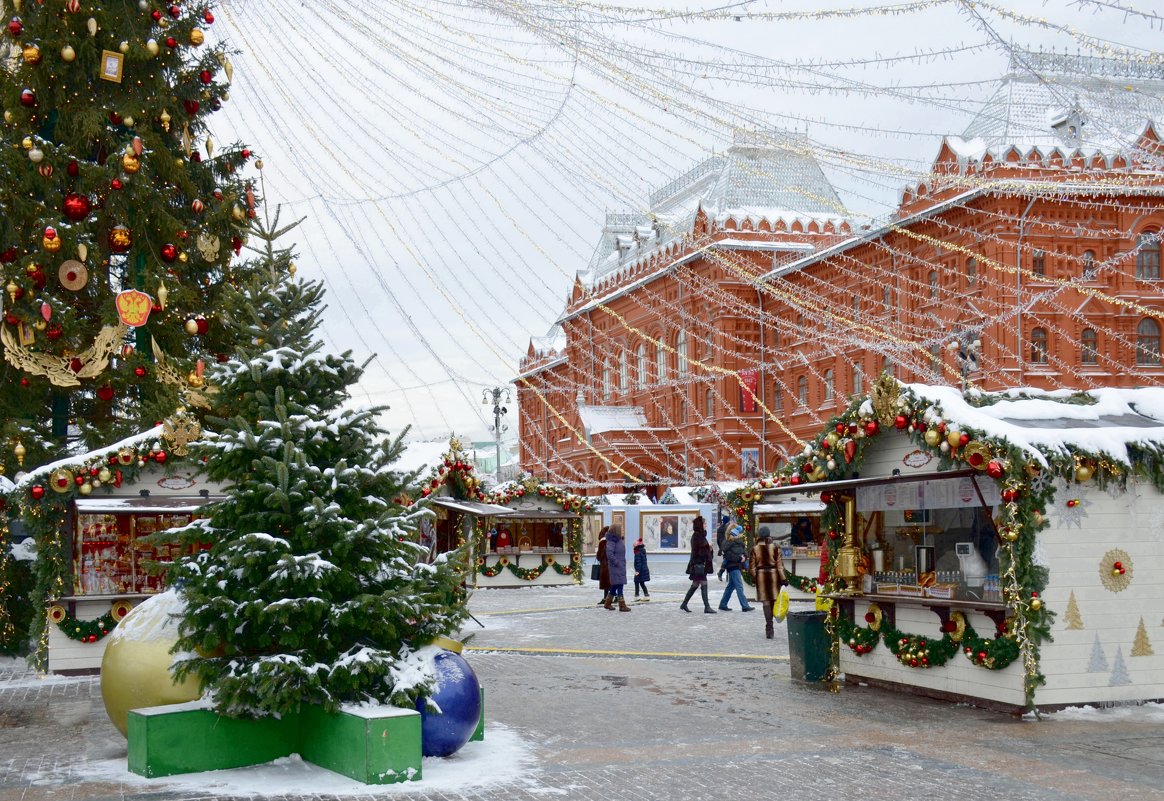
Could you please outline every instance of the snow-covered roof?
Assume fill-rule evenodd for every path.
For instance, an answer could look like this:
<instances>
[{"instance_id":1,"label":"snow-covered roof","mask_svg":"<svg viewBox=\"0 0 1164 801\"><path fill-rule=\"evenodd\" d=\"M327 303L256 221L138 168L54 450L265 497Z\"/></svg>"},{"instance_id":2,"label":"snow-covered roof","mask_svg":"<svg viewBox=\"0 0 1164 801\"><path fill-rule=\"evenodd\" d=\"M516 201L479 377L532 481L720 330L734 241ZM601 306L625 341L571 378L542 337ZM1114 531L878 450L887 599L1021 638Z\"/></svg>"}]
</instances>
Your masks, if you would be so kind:
<instances>
[{"instance_id":1,"label":"snow-covered roof","mask_svg":"<svg viewBox=\"0 0 1164 801\"><path fill-rule=\"evenodd\" d=\"M1006 392L974 395L983 405L971 405L957 388L907 383L907 388L922 398L939 404L947 424L970 428L989 436L1002 438L1043 462L1048 455L1069 453L1073 449L1107 456L1129 465L1128 445L1164 447L1164 388L1155 387L1131 389L1107 388L1086 391L1013 389Z\"/></svg>"},{"instance_id":2,"label":"snow-covered roof","mask_svg":"<svg viewBox=\"0 0 1164 801\"><path fill-rule=\"evenodd\" d=\"M536 356L553 356L563 352L568 344L566 333L560 325L555 322L544 336L531 338L531 346Z\"/></svg>"},{"instance_id":3,"label":"snow-covered roof","mask_svg":"<svg viewBox=\"0 0 1164 801\"><path fill-rule=\"evenodd\" d=\"M1131 147L1148 121L1164 121L1164 65L1132 62L1102 57L1016 50L1012 57L1009 73L966 128L963 135L966 139L982 139L985 147L1000 148L1013 144L1047 147L1062 145L1103 151L1122 150Z\"/></svg>"},{"instance_id":4,"label":"snow-covered roof","mask_svg":"<svg viewBox=\"0 0 1164 801\"><path fill-rule=\"evenodd\" d=\"M786 132L758 133L738 132L726 154L709 157L649 196L649 212L607 213L604 229L586 272L581 277L590 286L628 260L643 258L689 233L700 208L712 219L776 223L782 220L788 227L798 220L805 226L811 221L841 223L848 215L836 192L813 155L813 146L803 135Z\"/></svg>"},{"instance_id":5,"label":"snow-covered roof","mask_svg":"<svg viewBox=\"0 0 1164 801\"><path fill-rule=\"evenodd\" d=\"M589 436L610 431L641 430L649 430L646 416L642 407L634 406L595 406L579 404L578 410L581 421L586 432Z\"/></svg>"}]
</instances>

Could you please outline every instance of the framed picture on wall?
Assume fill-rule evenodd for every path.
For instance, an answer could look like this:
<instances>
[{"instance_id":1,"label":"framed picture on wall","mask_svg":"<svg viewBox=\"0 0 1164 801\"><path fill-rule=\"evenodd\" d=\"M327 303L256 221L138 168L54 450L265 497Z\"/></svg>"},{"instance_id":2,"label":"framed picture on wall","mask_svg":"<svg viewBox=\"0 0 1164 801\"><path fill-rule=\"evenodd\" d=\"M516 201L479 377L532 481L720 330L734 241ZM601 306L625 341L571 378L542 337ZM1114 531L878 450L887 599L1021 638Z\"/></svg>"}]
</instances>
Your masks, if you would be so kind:
<instances>
[{"instance_id":1,"label":"framed picture on wall","mask_svg":"<svg viewBox=\"0 0 1164 801\"><path fill-rule=\"evenodd\" d=\"M760 453L759 448L745 448L741 450L741 477L746 480L759 478L761 473L760 468Z\"/></svg>"}]
</instances>

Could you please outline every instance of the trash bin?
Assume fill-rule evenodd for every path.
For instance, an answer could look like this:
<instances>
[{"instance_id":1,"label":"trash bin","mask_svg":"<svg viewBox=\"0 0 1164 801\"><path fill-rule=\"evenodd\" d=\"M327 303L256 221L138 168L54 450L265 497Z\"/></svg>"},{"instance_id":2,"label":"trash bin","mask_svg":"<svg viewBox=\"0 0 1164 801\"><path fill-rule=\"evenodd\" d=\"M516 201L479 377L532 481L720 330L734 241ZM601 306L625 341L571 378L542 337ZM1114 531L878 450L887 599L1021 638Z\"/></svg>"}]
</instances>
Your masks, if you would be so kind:
<instances>
[{"instance_id":1,"label":"trash bin","mask_svg":"<svg viewBox=\"0 0 1164 801\"><path fill-rule=\"evenodd\" d=\"M809 610L789 612L786 619L788 636L791 672L792 678L807 681L819 681L825 678L829 666L830 644L825 628L825 612Z\"/></svg>"}]
</instances>

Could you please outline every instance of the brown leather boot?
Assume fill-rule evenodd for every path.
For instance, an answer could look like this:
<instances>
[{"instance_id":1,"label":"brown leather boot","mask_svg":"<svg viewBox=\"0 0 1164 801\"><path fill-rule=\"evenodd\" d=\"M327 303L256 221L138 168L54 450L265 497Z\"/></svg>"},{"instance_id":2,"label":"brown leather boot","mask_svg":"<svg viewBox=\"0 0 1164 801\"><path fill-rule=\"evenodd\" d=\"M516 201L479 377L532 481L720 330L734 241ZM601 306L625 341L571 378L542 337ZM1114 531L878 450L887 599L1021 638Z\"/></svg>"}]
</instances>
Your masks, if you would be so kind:
<instances>
[{"instance_id":1,"label":"brown leather boot","mask_svg":"<svg viewBox=\"0 0 1164 801\"><path fill-rule=\"evenodd\" d=\"M621 595L618 599L619 605L618 611L623 612L629 612L633 610L629 607L626 603L624 598Z\"/></svg>"},{"instance_id":2,"label":"brown leather boot","mask_svg":"<svg viewBox=\"0 0 1164 801\"><path fill-rule=\"evenodd\" d=\"M607 594L603 602L603 606L606 610L611 611L613 610L612 603L614 597L609 594Z\"/></svg>"}]
</instances>

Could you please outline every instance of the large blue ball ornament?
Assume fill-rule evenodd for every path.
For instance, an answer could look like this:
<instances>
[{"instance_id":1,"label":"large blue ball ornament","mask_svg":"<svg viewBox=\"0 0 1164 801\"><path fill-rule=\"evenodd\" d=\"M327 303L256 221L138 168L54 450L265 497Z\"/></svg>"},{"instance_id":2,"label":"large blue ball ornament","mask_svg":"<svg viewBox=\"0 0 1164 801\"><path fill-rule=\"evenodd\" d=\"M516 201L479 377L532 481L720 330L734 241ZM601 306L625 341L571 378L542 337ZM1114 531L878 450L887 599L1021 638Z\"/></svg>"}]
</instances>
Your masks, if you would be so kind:
<instances>
[{"instance_id":1,"label":"large blue ball ornament","mask_svg":"<svg viewBox=\"0 0 1164 801\"><path fill-rule=\"evenodd\" d=\"M440 713L427 710L424 699L417 700L417 708L422 717L422 751L424 756L447 757L458 751L472 736L479 722L481 710L480 684L472 668L459 654L441 649L434 658L434 668L437 678L431 700L439 706Z\"/></svg>"}]
</instances>

